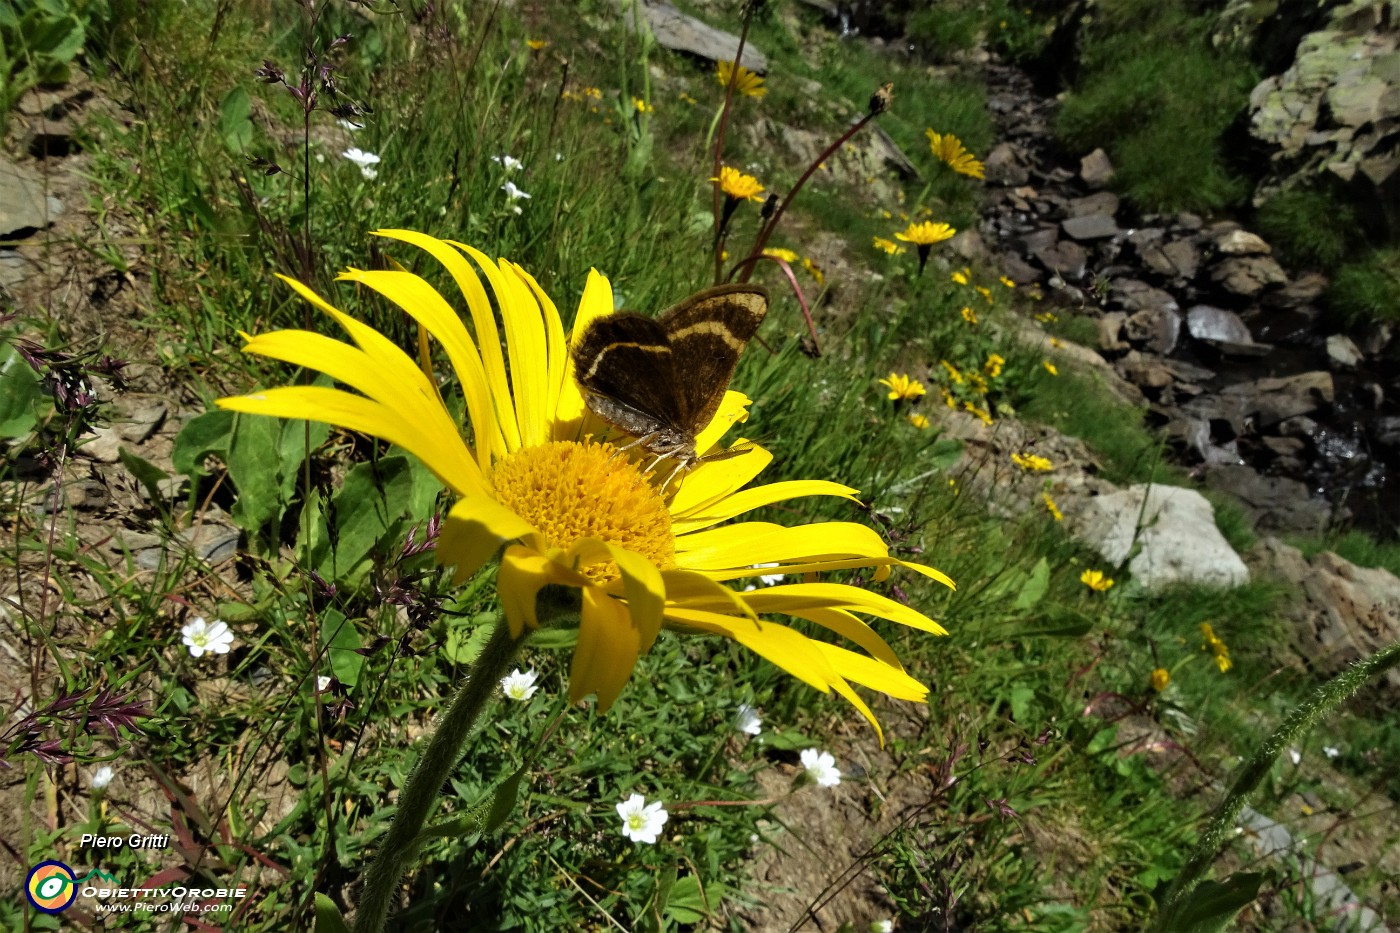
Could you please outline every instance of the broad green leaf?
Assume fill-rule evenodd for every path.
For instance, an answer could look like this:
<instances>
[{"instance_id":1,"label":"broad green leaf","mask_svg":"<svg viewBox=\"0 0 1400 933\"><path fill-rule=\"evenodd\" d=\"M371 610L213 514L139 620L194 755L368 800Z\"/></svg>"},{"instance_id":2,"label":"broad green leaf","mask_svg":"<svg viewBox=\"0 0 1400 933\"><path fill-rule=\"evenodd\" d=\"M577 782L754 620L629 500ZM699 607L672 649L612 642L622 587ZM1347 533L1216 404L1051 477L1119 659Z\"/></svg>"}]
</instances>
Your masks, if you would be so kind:
<instances>
[{"instance_id":1,"label":"broad green leaf","mask_svg":"<svg viewBox=\"0 0 1400 933\"><path fill-rule=\"evenodd\" d=\"M33 430L40 420L43 409L50 406L48 393L44 391L39 376L10 344L0 345L0 437L13 438L25 437Z\"/></svg>"},{"instance_id":2,"label":"broad green leaf","mask_svg":"<svg viewBox=\"0 0 1400 933\"><path fill-rule=\"evenodd\" d=\"M278 456L281 500L284 505L292 501L303 464L309 452L318 448L329 437L331 429L329 425L319 422L310 422L302 420L286 420L281 422L281 429L278 447Z\"/></svg>"},{"instance_id":3,"label":"broad green leaf","mask_svg":"<svg viewBox=\"0 0 1400 933\"><path fill-rule=\"evenodd\" d=\"M281 503L277 449L281 426L278 419L255 415L240 415L235 418L232 439L229 446L226 462L237 496L231 515L239 525L253 536L281 513Z\"/></svg>"},{"instance_id":4,"label":"broad green leaf","mask_svg":"<svg viewBox=\"0 0 1400 933\"><path fill-rule=\"evenodd\" d=\"M1261 873L1236 873L1223 882L1207 881L1201 883L1186 896L1162 928L1165 933L1220 933L1240 910L1254 901L1265 876Z\"/></svg>"},{"instance_id":5,"label":"broad green leaf","mask_svg":"<svg viewBox=\"0 0 1400 933\"><path fill-rule=\"evenodd\" d=\"M219 126L220 134L227 148L234 154L242 154L250 147L253 138L252 109L252 100L246 89L241 86L235 86L224 98L220 105Z\"/></svg>"},{"instance_id":6,"label":"broad green leaf","mask_svg":"<svg viewBox=\"0 0 1400 933\"><path fill-rule=\"evenodd\" d=\"M120 460L130 473L145 489L150 497L152 504L158 508L164 507L159 488L160 483L169 478L165 472L153 464L123 447L119 447L118 454Z\"/></svg>"},{"instance_id":7,"label":"broad green leaf","mask_svg":"<svg viewBox=\"0 0 1400 933\"><path fill-rule=\"evenodd\" d=\"M314 933L351 933L335 903L327 895L317 892L315 896L315 922Z\"/></svg>"},{"instance_id":8,"label":"broad green leaf","mask_svg":"<svg viewBox=\"0 0 1400 933\"><path fill-rule=\"evenodd\" d=\"M483 829L484 834L493 834L503 825L515 807L525 775L525 769L523 767L511 775L497 787L493 795Z\"/></svg>"},{"instance_id":9,"label":"broad green leaf","mask_svg":"<svg viewBox=\"0 0 1400 933\"><path fill-rule=\"evenodd\" d=\"M1033 688L1022 685L1018 685L1012 688L1009 699L1013 717L1017 723L1027 723L1031 721L1032 704L1035 698L1035 692Z\"/></svg>"},{"instance_id":10,"label":"broad green leaf","mask_svg":"<svg viewBox=\"0 0 1400 933\"><path fill-rule=\"evenodd\" d=\"M341 489L333 498L326 523L333 531L313 549L312 564L328 580L353 582L360 569L359 565L369 557L376 544L387 542L398 534L403 524L402 517L414 500L415 475L407 456L389 456L374 462L358 464L347 474Z\"/></svg>"},{"instance_id":11,"label":"broad green leaf","mask_svg":"<svg viewBox=\"0 0 1400 933\"><path fill-rule=\"evenodd\" d=\"M327 653L334 676L342 683L350 687L356 686L366 659L358 652L363 646L363 642L355 625L336 609L326 609L319 619L322 645L328 648Z\"/></svg>"},{"instance_id":12,"label":"broad green leaf","mask_svg":"<svg viewBox=\"0 0 1400 933\"><path fill-rule=\"evenodd\" d=\"M229 447L232 439L235 413L224 410L216 410L201 414L186 422L175 439L172 452L172 464L177 474L194 477L203 474L203 460L212 454L227 462Z\"/></svg>"},{"instance_id":13,"label":"broad green leaf","mask_svg":"<svg viewBox=\"0 0 1400 933\"><path fill-rule=\"evenodd\" d=\"M1048 589L1050 578L1050 571L1048 561L1042 556L1033 569L1029 577L1023 585L1012 608L1016 610L1027 610L1035 606L1044 596Z\"/></svg>"}]
</instances>

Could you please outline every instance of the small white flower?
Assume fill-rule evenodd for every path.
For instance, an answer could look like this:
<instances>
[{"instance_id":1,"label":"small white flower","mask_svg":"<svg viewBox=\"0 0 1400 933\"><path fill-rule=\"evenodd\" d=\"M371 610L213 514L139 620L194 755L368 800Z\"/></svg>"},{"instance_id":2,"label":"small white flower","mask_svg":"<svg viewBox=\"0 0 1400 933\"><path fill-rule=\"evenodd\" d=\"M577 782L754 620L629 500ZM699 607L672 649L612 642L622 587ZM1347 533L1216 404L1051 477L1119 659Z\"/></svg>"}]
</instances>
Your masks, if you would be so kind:
<instances>
[{"instance_id":1,"label":"small white flower","mask_svg":"<svg viewBox=\"0 0 1400 933\"><path fill-rule=\"evenodd\" d=\"M834 756L829 753L814 748L810 748L801 752L800 761L808 777L820 786L827 787L839 785L841 774L837 767L836 769Z\"/></svg>"},{"instance_id":2,"label":"small white flower","mask_svg":"<svg viewBox=\"0 0 1400 933\"><path fill-rule=\"evenodd\" d=\"M1296 766L1301 763L1301 754L1296 749L1290 748L1288 751L1288 755L1292 763Z\"/></svg>"},{"instance_id":3,"label":"small white flower","mask_svg":"<svg viewBox=\"0 0 1400 933\"><path fill-rule=\"evenodd\" d=\"M625 801L616 805L616 809L623 823L622 833L632 841L650 844L655 843L668 817L661 800L647 805L644 797L639 794L633 794Z\"/></svg>"},{"instance_id":4,"label":"small white flower","mask_svg":"<svg viewBox=\"0 0 1400 933\"><path fill-rule=\"evenodd\" d=\"M894 928L893 921L889 919L884 919L876 921L872 921L869 926L871 933L892 933Z\"/></svg>"},{"instance_id":5,"label":"small white flower","mask_svg":"<svg viewBox=\"0 0 1400 933\"><path fill-rule=\"evenodd\" d=\"M735 721L735 727L737 731L755 736L761 733L761 718L755 709L750 704L740 704L736 712Z\"/></svg>"},{"instance_id":6,"label":"small white flower","mask_svg":"<svg viewBox=\"0 0 1400 933\"><path fill-rule=\"evenodd\" d=\"M522 199L530 199L532 196L519 188L511 181L508 181L499 188L505 192L510 200L514 201Z\"/></svg>"},{"instance_id":7,"label":"small white flower","mask_svg":"<svg viewBox=\"0 0 1400 933\"><path fill-rule=\"evenodd\" d=\"M377 169L372 167L376 165L382 160L377 154L364 151L356 147L351 147L342 152L343 157L355 163L360 169L364 178L372 180L377 177Z\"/></svg>"},{"instance_id":8,"label":"small white flower","mask_svg":"<svg viewBox=\"0 0 1400 933\"><path fill-rule=\"evenodd\" d=\"M95 792L100 792L106 789L114 777L114 770L109 766L104 765L98 768L92 775L90 782L91 789Z\"/></svg>"},{"instance_id":9,"label":"small white flower","mask_svg":"<svg viewBox=\"0 0 1400 933\"><path fill-rule=\"evenodd\" d=\"M1322 750L1329 759L1336 759L1340 754L1339 748L1328 746L1324 746Z\"/></svg>"},{"instance_id":10,"label":"small white flower","mask_svg":"<svg viewBox=\"0 0 1400 933\"><path fill-rule=\"evenodd\" d=\"M221 654L227 654L234 640L234 634L225 622L219 620L209 623L202 617L197 617L181 628L183 644L187 645L190 655L198 659L206 652Z\"/></svg>"},{"instance_id":11,"label":"small white flower","mask_svg":"<svg viewBox=\"0 0 1400 933\"><path fill-rule=\"evenodd\" d=\"M539 688L534 685L538 675L534 669L523 673L517 668L512 673L501 680L501 687L506 697L519 701L529 700Z\"/></svg>"},{"instance_id":12,"label":"small white flower","mask_svg":"<svg viewBox=\"0 0 1400 933\"><path fill-rule=\"evenodd\" d=\"M513 171L517 170L523 166L523 162L509 155L492 156L490 160L501 165L508 171Z\"/></svg>"},{"instance_id":13,"label":"small white flower","mask_svg":"<svg viewBox=\"0 0 1400 933\"><path fill-rule=\"evenodd\" d=\"M343 118L338 118L337 122L339 126L351 132L355 132L361 130L362 126Z\"/></svg>"},{"instance_id":14,"label":"small white flower","mask_svg":"<svg viewBox=\"0 0 1400 933\"><path fill-rule=\"evenodd\" d=\"M331 677L327 676L318 676L316 686L316 691L319 693L323 693L330 687L331 681Z\"/></svg>"}]
</instances>

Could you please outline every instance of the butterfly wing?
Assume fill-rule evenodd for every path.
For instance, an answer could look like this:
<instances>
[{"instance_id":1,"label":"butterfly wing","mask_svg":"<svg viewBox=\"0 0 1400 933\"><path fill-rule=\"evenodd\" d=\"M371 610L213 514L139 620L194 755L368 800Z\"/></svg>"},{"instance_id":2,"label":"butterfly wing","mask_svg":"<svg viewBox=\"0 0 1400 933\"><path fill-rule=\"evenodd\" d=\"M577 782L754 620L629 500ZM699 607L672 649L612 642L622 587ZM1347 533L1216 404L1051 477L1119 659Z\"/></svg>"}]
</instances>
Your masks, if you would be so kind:
<instances>
[{"instance_id":1,"label":"butterfly wing","mask_svg":"<svg viewBox=\"0 0 1400 933\"><path fill-rule=\"evenodd\" d=\"M623 312L595 319L588 327L573 351L576 377L588 405L597 415L629 433L639 436L661 429L673 429L680 424L681 413L674 388L676 377L672 350L661 322L636 314Z\"/></svg>"},{"instance_id":2,"label":"butterfly wing","mask_svg":"<svg viewBox=\"0 0 1400 933\"><path fill-rule=\"evenodd\" d=\"M754 335L767 312L768 296L763 288L745 285L727 285L705 290L668 309L658 320L673 351L677 391L678 426L683 427L692 437L710 423L721 403L745 346Z\"/></svg>"}]
</instances>

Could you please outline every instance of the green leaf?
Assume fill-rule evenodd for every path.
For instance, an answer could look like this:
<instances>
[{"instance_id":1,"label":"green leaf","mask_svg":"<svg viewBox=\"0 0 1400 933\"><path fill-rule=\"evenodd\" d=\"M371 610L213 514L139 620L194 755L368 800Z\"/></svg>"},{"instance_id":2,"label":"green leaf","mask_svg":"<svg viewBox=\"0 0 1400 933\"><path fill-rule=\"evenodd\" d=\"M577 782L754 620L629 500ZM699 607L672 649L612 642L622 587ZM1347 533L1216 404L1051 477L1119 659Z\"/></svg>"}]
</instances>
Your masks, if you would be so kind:
<instances>
[{"instance_id":1,"label":"green leaf","mask_svg":"<svg viewBox=\"0 0 1400 933\"><path fill-rule=\"evenodd\" d=\"M243 154L253 141L252 107L251 97L245 88L236 85L224 98L220 105L219 122L219 131L227 148L234 154Z\"/></svg>"},{"instance_id":2,"label":"green leaf","mask_svg":"<svg viewBox=\"0 0 1400 933\"><path fill-rule=\"evenodd\" d=\"M197 416L186 422L175 439L172 451L172 464L177 474L194 477L203 474L203 460L213 454L226 462L232 437L235 413L225 410L215 410Z\"/></svg>"},{"instance_id":3,"label":"green leaf","mask_svg":"<svg viewBox=\"0 0 1400 933\"><path fill-rule=\"evenodd\" d=\"M1021 589L1013 605L1014 610L1027 610L1035 606L1044 596L1048 588L1050 577L1050 571L1048 562L1045 557L1041 557Z\"/></svg>"},{"instance_id":4,"label":"green leaf","mask_svg":"<svg viewBox=\"0 0 1400 933\"><path fill-rule=\"evenodd\" d=\"M123 447L119 447L118 454L120 461L145 489L150 497L152 504L159 508L164 506L159 488L160 483L169 478L165 472L148 461Z\"/></svg>"},{"instance_id":5,"label":"green leaf","mask_svg":"<svg viewBox=\"0 0 1400 933\"><path fill-rule=\"evenodd\" d=\"M665 911L668 918L679 924L699 924L711 917L714 906L719 903L723 896L723 886L717 883L702 886L699 877L692 875L687 875L676 880L670 891Z\"/></svg>"},{"instance_id":6,"label":"green leaf","mask_svg":"<svg viewBox=\"0 0 1400 933\"><path fill-rule=\"evenodd\" d=\"M1219 933L1240 910L1254 901L1265 876L1261 873L1236 873L1223 882L1205 881L1192 890L1179 904L1162 928L1165 933Z\"/></svg>"},{"instance_id":7,"label":"green leaf","mask_svg":"<svg viewBox=\"0 0 1400 933\"><path fill-rule=\"evenodd\" d=\"M1056 606L1049 608L1040 619L1032 622L1028 626L1017 628L1017 635L1026 636L1081 637L1089 633L1093 627L1093 619L1075 610L1063 607Z\"/></svg>"},{"instance_id":8,"label":"green leaf","mask_svg":"<svg viewBox=\"0 0 1400 933\"><path fill-rule=\"evenodd\" d=\"M345 615L334 609L326 609L320 618L322 647L326 648L332 672L341 683L351 687L356 685L365 662L365 657L357 652L363 647L363 642L356 627Z\"/></svg>"},{"instance_id":9,"label":"green leaf","mask_svg":"<svg viewBox=\"0 0 1400 933\"><path fill-rule=\"evenodd\" d=\"M515 808L525 773L526 768L522 767L511 775L497 787L492 797L489 810L485 820L483 832L488 835L497 832Z\"/></svg>"},{"instance_id":10,"label":"green leaf","mask_svg":"<svg viewBox=\"0 0 1400 933\"><path fill-rule=\"evenodd\" d=\"M315 896L315 920L314 933L350 933L349 929L336 905L327 895L317 892Z\"/></svg>"},{"instance_id":11,"label":"green leaf","mask_svg":"<svg viewBox=\"0 0 1400 933\"><path fill-rule=\"evenodd\" d=\"M252 536L279 515L281 503L279 478L280 466L276 452L282 426L277 419L256 415L240 415L235 418L232 437L226 459L229 474L238 495L230 513L236 522Z\"/></svg>"},{"instance_id":12,"label":"green leaf","mask_svg":"<svg viewBox=\"0 0 1400 933\"><path fill-rule=\"evenodd\" d=\"M1019 723L1029 723L1031 714L1032 704L1035 698L1035 690L1029 686L1019 685L1012 688L1009 700L1014 720Z\"/></svg>"},{"instance_id":13,"label":"green leaf","mask_svg":"<svg viewBox=\"0 0 1400 933\"><path fill-rule=\"evenodd\" d=\"M278 446L281 501L285 504L292 501L302 466L310 452L320 447L330 435L331 428L327 424L296 419L283 421Z\"/></svg>"},{"instance_id":14,"label":"green leaf","mask_svg":"<svg viewBox=\"0 0 1400 933\"><path fill-rule=\"evenodd\" d=\"M950 469L957 464L963 453L964 445L955 438L940 438L920 455L920 465L945 471Z\"/></svg>"},{"instance_id":15,"label":"green leaf","mask_svg":"<svg viewBox=\"0 0 1400 933\"><path fill-rule=\"evenodd\" d=\"M325 579L352 583L363 570L360 566L370 555L375 546L398 534L403 523L402 517L415 500L415 485L417 477L407 456L396 455L357 465L347 474L341 489L333 498L330 512L335 533L317 541L312 553L312 564Z\"/></svg>"},{"instance_id":16,"label":"green leaf","mask_svg":"<svg viewBox=\"0 0 1400 933\"><path fill-rule=\"evenodd\" d=\"M44 390L39 377L11 345L0 346L0 437L18 438L27 436L38 424L48 395Z\"/></svg>"}]
</instances>

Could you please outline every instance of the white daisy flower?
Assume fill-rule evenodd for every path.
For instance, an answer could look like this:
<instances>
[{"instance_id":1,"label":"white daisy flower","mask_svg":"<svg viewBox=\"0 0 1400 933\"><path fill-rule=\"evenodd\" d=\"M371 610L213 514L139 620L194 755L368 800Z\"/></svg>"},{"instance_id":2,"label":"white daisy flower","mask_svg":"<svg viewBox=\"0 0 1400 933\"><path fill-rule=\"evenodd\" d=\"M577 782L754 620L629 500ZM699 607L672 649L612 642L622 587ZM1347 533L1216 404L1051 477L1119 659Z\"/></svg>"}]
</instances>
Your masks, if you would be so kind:
<instances>
[{"instance_id":1,"label":"white daisy flower","mask_svg":"<svg viewBox=\"0 0 1400 933\"><path fill-rule=\"evenodd\" d=\"M539 675L532 669L523 673L517 668L501 680L501 687L506 697L519 701L529 700L539 688L534 684Z\"/></svg>"},{"instance_id":2,"label":"white daisy flower","mask_svg":"<svg viewBox=\"0 0 1400 933\"><path fill-rule=\"evenodd\" d=\"M737 709L734 724L737 731L755 736L761 733L761 718L755 709L750 704L740 704Z\"/></svg>"},{"instance_id":3,"label":"white daisy flower","mask_svg":"<svg viewBox=\"0 0 1400 933\"><path fill-rule=\"evenodd\" d=\"M839 785L841 776L839 769L835 765L835 758L828 752L820 751L815 748L810 748L801 752L800 761L808 777L820 786L829 787Z\"/></svg>"},{"instance_id":4,"label":"white daisy flower","mask_svg":"<svg viewBox=\"0 0 1400 933\"><path fill-rule=\"evenodd\" d=\"M377 165L382 159L376 154L362 150L357 147L351 147L340 153L343 157L355 163L360 169L364 178L372 180L377 177L377 170L373 166Z\"/></svg>"},{"instance_id":5,"label":"white daisy flower","mask_svg":"<svg viewBox=\"0 0 1400 933\"><path fill-rule=\"evenodd\" d=\"M649 844L655 843L668 817L661 800L648 805L641 794L633 794L625 801L616 805L616 809L623 823L622 833L632 841Z\"/></svg>"},{"instance_id":6,"label":"white daisy flower","mask_svg":"<svg viewBox=\"0 0 1400 933\"><path fill-rule=\"evenodd\" d=\"M219 620L209 623L202 617L197 617L181 628L182 643L187 646L191 656L198 658L207 652L227 655L235 639L233 632L223 621Z\"/></svg>"}]
</instances>

